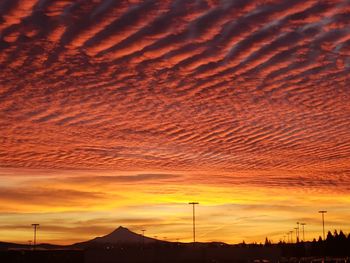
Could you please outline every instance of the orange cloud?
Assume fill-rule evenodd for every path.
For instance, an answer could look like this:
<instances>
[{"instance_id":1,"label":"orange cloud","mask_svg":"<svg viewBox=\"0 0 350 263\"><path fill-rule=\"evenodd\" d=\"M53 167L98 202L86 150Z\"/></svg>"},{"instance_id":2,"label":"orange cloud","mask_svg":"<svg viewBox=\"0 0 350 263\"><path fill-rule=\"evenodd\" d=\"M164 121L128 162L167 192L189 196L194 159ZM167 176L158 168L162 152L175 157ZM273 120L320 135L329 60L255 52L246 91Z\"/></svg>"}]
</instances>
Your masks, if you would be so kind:
<instances>
[{"instance_id":1,"label":"orange cloud","mask_svg":"<svg viewBox=\"0 0 350 263\"><path fill-rule=\"evenodd\" d=\"M0 5L0 163L0 234L10 240L21 240L22 220L40 220L48 226L44 239L64 242L64 236L78 225L67 213L81 221L94 222L97 226L81 238L88 238L112 229L120 224L149 228L150 234L190 240L188 209L186 205L189 200L198 200L202 205L201 240L218 240L224 236L231 242L262 240L268 234L277 240L298 220L310 221L310 237L318 234L316 209L329 209L329 227L349 229L347 221L350 188L349 81L350 57L349 4L346 0L318 1L185 1L49 1L5 0ZM55 222L62 216L64 220L60 229ZM15 235L5 229L17 227ZM106 215L108 222L102 220Z\"/></svg>"}]
</instances>

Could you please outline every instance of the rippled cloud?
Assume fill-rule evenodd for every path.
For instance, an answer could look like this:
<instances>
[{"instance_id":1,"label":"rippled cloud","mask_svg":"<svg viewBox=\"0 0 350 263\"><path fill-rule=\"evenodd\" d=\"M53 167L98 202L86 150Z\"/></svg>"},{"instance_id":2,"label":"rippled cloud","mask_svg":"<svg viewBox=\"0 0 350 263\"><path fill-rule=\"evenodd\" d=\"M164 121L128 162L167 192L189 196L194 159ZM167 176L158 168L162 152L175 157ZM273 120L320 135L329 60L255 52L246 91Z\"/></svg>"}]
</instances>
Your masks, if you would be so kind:
<instances>
[{"instance_id":1,"label":"rippled cloud","mask_svg":"<svg viewBox=\"0 0 350 263\"><path fill-rule=\"evenodd\" d=\"M52 203L84 200L94 208L92 199L101 200L106 199L109 207L113 206L112 197L119 194L112 188L118 185L145 185L148 192L191 195L181 187L188 184L223 188L236 187L280 189L294 189L318 195L325 192L349 195L350 175L349 171L350 157L350 81L350 2L346 0L285 0L189 1L185 0L85 1L59 0L3 0L0 5L0 167L3 183L0 190L1 201L21 202L15 194L17 189L34 202L41 202L52 189L58 198L51 199ZM39 191L24 188L17 175L29 175L28 179ZM0 209L4 211L10 206L1 205ZM163 189L151 185L166 185Z\"/></svg>"}]
</instances>

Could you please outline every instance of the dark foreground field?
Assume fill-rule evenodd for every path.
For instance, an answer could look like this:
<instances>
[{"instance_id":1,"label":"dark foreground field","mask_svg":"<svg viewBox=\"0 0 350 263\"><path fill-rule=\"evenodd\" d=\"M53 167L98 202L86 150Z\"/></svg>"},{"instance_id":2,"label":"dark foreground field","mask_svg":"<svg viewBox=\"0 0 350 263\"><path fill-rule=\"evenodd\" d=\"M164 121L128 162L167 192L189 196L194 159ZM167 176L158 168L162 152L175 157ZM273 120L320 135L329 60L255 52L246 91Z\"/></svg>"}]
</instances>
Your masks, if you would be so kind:
<instances>
[{"instance_id":1,"label":"dark foreground field","mask_svg":"<svg viewBox=\"0 0 350 263\"><path fill-rule=\"evenodd\" d=\"M180 263L187 262L216 262L220 263L239 262L250 262L256 259L267 259L270 261L276 262L280 256L279 251L274 248L234 248L230 247L202 248L195 249L186 247L180 247L176 248L160 248L139 250L127 249L110 249L109 251L97 250L86 250L86 262L91 263L106 262L104 263L121 262L133 262L131 263L145 262L149 263L154 262Z\"/></svg>"},{"instance_id":2,"label":"dark foreground field","mask_svg":"<svg viewBox=\"0 0 350 263\"><path fill-rule=\"evenodd\" d=\"M204 249L178 248L172 248L154 249L148 248L144 249L134 248L109 248L107 249L66 250L39 250L35 251L27 250L20 250L0 251L0 262L13 263L62 263L110 263L114 262L123 263L155 263L159 262L174 263L216 262L221 263L236 262L251 262L258 259L264 259L273 262L277 262L279 254L273 248L267 249L262 248L250 249L238 249L226 248Z\"/></svg>"},{"instance_id":3,"label":"dark foreground field","mask_svg":"<svg viewBox=\"0 0 350 263\"><path fill-rule=\"evenodd\" d=\"M84 251L64 250L44 250L40 251L24 250L11 250L7 251L0 251L0 262L3 263L86 263L84 256Z\"/></svg>"},{"instance_id":4,"label":"dark foreground field","mask_svg":"<svg viewBox=\"0 0 350 263\"><path fill-rule=\"evenodd\" d=\"M0 251L0 262L3 263L164 263L251 263L267 263L271 262L292 263L322 263L326 262L333 263L349 263L349 257L323 256L304 257L289 255L290 256L283 255L283 251L278 246L266 247L226 247L204 248L191 248L187 247L169 248L111 248L111 247L80 250L16 250Z\"/></svg>"}]
</instances>

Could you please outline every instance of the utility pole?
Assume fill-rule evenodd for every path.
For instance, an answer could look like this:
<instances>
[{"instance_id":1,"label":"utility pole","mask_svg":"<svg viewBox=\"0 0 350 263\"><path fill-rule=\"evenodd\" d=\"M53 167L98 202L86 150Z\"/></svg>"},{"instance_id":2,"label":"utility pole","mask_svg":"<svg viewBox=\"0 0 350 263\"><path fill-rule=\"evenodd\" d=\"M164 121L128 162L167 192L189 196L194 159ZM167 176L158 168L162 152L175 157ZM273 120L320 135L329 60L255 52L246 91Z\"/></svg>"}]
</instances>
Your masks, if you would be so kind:
<instances>
[{"instance_id":1,"label":"utility pole","mask_svg":"<svg viewBox=\"0 0 350 263\"><path fill-rule=\"evenodd\" d=\"M304 225L305 227L306 223L300 223L300 225L302 225L303 238L303 242L305 242L305 238Z\"/></svg>"},{"instance_id":2,"label":"utility pole","mask_svg":"<svg viewBox=\"0 0 350 263\"><path fill-rule=\"evenodd\" d=\"M34 235L33 246L33 250L35 250L36 244L36 235L37 229L39 225L40 224L34 223L36 224L32 224L32 226L34 229Z\"/></svg>"},{"instance_id":3,"label":"utility pole","mask_svg":"<svg viewBox=\"0 0 350 263\"><path fill-rule=\"evenodd\" d=\"M195 205L197 205L200 203L196 202L189 202L190 206L191 204L193 208L193 246L195 246L196 239L195 238Z\"/></svg>"},{"instance_id":4,"label":"utility pole","mask_svg":"<svg viewBox=\"0 0 350 263\"><path fill-rule=\"evenodd\" d=\"M324 210L322 210L318 212L322 214L322 218L323 230L323 240L325 240L325 227L324 218L324 214L328 212Z\"/></svg>"},{"instance_id":5,"label":"utility pole","mask_svg":"<svg viewBox=\"0 0 350 263\"><path fill-rule=\"evenodd\" d=\"M295 231L292 230L288 233L290 233L291 241L292 244L293 242L293 232Z\"/></svg>"}]
</instances>

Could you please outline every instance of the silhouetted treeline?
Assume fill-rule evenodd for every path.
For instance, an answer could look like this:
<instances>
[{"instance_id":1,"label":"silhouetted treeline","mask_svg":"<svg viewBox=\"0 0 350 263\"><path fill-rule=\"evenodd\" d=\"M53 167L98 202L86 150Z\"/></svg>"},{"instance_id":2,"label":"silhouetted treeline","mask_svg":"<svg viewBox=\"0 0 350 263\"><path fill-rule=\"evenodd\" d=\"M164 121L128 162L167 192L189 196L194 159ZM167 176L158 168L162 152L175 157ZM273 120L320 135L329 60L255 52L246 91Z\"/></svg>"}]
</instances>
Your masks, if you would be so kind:
<instances>
[{"instance_id":1,"label":"silhouetted treeline","mask_svg":"<svg viewBox=\"0 0 350 263\"><path fill-rule=\"evenodd\" d=\"M342 257L346 257L350 256L350 234L346 235L341 231L337 231L335 230L333 234L329 231L325 240L323 240L320 236L317 241L315 238L312 242L300 242L292 244L288 244L283 242L281 242L277 245L281 247L283 256L305 257L310 256L327 256Z\"/></svg>"}]
</instances>

